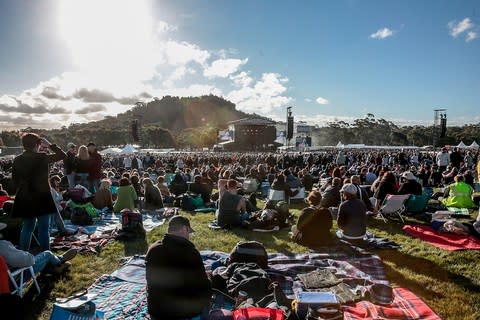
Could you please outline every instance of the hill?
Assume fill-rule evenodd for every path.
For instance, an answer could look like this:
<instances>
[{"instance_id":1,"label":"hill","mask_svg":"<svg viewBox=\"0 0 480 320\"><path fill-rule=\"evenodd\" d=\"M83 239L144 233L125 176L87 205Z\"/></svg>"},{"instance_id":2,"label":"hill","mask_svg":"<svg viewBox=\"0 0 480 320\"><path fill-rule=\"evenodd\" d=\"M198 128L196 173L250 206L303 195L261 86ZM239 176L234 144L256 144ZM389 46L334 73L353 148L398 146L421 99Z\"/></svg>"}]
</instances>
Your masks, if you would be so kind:
<instances>
[{"instance_id":1,"label":"hill","mask_svg":"<svg viewBox=\"0 0 480 320\"><path fill-rule=\"evenodd\" d=\"M63 146L70 142L78 144L85 144L92 140L101 146L114 145L122 145L132 142L131 128L132 120L138 120L140 124L141 145L157 148L168 147L210 147L216 142L217 130L225 129L229 121L235 120L247 117L261 117L257 115L252 115L236 110L234 103L213 95L197 97L178 97L166 96L161 99L155 99L147 103L139 103L125 113L121 113L115 116L108 116L101 120L85 123L75 124L59 129L48 130L26 129L41 134ZM19 146L19 132L1 132L0 137L6 146Z\"/></svg>"}]
</instances>

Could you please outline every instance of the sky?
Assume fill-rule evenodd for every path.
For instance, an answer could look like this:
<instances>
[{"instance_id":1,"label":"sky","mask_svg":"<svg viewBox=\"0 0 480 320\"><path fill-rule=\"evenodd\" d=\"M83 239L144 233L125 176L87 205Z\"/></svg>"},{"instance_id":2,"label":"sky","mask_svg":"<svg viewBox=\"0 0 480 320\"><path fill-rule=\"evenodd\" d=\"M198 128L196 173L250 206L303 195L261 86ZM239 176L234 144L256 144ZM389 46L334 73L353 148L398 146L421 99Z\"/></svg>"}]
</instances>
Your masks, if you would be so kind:
<instances>
[{"instance_id":1,"label":"sky","mask_svg":"<svg viewBox=\"0 0 480 320\"><path fill-rule=\"evenodd\" d=\"M363 1L355 0L310 1L280 0L178 0L172 1L156 0L0 0L0 129L41 128L57 128L74 123L96 120L128 110L138 101L147 102L166 95L179 96L219 95L235 103L239 110L264 115L277 120L285 119L286 108L291 105L295 119L322 126L334 120L352 121L369 113L404 125L430 125L433 121L433 109L446 108L449 126L480 122L480 1L432 0Z\"/></svg>"}]
</instances>

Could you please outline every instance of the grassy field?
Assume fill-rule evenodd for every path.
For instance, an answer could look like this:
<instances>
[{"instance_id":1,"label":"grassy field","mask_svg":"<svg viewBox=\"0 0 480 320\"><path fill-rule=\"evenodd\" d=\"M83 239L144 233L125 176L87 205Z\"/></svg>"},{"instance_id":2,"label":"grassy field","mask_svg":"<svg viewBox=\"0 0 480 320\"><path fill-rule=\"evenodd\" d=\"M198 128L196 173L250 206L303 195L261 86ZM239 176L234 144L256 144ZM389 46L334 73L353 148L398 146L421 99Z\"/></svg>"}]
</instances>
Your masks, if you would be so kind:
<instances>
[{"instance_id":1,"label":"grassy field","mask_svg":"<svg viewBox=\"0 0 480 320\"><path fill-rule=\"evenodd\" d=\"M402 225L397 222L390 222L386 224L380 220L372 219L369 223L369 230L377 235L389 238L402 245L401 250L380 250L376 252L383 260L387 275L393 285L407 288L421 297L444 319L480 319L480 251L469 251L451 252L439 249L410 237L401 230ZM127 243L115 242L109 245L97 256L78 256L74 259L71 272L59 278L45 277L41 278L42 293L29 306L30 318L48 319L55 298L68 296L81 289L90 286L100 275L112 272L117 268L122 257L137 254L144 254L149 244L161 238L166 231L165 225L154 230L147 235L146 240ZM220 250L229 252L237 242L244 239L262 241L269 252L299 253L308 251L303 247L295 244L288 239L288 230L270 234L264 234L241 230L231 232L209 230L207 225L213 218L213 214L204 214L192 215L188 213L181 213L190 218L196 232L191 239L198 249ZM297 215L302 208L298 207L292 211ZM408 219L412 223L419 221Z\"/></svg>"}]
</instances>

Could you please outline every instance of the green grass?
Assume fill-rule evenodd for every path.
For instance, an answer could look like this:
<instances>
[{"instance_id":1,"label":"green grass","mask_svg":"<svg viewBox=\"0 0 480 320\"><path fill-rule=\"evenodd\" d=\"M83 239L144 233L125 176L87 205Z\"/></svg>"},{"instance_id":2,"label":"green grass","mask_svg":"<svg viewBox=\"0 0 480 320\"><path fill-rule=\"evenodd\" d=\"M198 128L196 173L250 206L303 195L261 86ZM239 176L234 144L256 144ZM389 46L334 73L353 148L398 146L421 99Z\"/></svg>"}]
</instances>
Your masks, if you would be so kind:
<instances>
[{"instance_id":1,"label":"green grass","mask_svg":"<svg viewBox=\"0 0 480 320\"><path fill-rule=\"evenodd\" d=\"M405 287L418 295L444 319L480 319L480 251L463 251L451 252L439 249L406 235L401 229L402 225L397 222L390 222L386 224L380 220L371 219L369 229L377 235L387 237L402 245L401 250L381 250L375 251L383 260L388 278L394 286ZM89 286L101 275L110 273L119 267L120 259L125 256L145 253L148 245L161 238L166 231L166 226L164 225L147 234L146 241L139 241L128 243L115 242L109 245L97 256L90 255L86 256L80 255L72 261L72 269L70 273L59 278L45 277L41 279L42 293L30 304L31 318L48 319L55 298L64 297ZM232 232L211 230L206 226L213 218L212 214L191 215L187 213L182 213L190 218L196 232L191 239L199 250L205 249L225 251L229 252L239 240L257 240L263 243L269 252L298 253L306 252L307 249L288 240L288 230L267 234L250 232L246 230L237 230ZM409 217L409 223L419 222ZM298 215L300 207L292 210Z\"/></svg>"}]
</instances>

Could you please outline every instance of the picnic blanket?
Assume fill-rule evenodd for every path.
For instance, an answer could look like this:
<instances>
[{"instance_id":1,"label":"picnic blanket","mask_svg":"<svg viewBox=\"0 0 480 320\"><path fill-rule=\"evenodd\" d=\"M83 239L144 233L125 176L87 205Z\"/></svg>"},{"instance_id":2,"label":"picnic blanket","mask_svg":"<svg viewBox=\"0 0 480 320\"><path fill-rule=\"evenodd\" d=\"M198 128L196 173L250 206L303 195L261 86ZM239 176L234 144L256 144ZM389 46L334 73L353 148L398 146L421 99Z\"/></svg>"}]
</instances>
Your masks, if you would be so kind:
<instances>
[{"instance_id":1,"label":"picnic blanket","mask_svg":"<svg viewBox=\"0 0 480 320\"><path fill-rule=\"evenodd\" d=\"M465 208L459 208L451 207L447 207L447 209L452 215L453 216L464 216L469 217L470 215L469 209Z\"/></svg>"},{"instance_id":2,"label":"picnic blanket","mask_svg":"<svg viewBox=\"0 0 480 320\"><path fill-rule=\"evenodd\" d=\"M114 240L116 234L116 230L121 226L120 215L112 213L99 218L94 219L94 224L90 226L83 226L73 225L70 220L65 220L65 226L70 229L77 230L75 234L68 236L62 236L60 235L52 239L51 246L51 250L66 250L72 248L78 249L80 253L89 253L98 254L105 245ZM164 224L169 215L162 214L142 214L144 228L148 232L159 226Z\"/></svg>"},{"instance_id":3,"label":"picnic blanket","mask_svg":"<svg viewBox=\"0 0 480 320\"><path fill-rule=\"evenodd\" d=\"M393 290L394 300L392 304L388 306L380 306L367 301L361 301L349 306L343 306L344 316L344 320L369 319L392 319L415 320L419 319L426 320L440 320L441 318L417 296L413 293L403 288L396 288Z\"/></svg>"},{"instance_id":4,"label":"picnic blanket","mask_svg":"<svg viewBox=\"0 0 480 320\"><path fill-rule=\"evenodd\" d=\"M343 254L325 254L315 253L288 255L275 253L269 255L269 267L267 271L272 280L279 281L281 288L290 296L297 290L301 290L301 282L295 277L299 274L322 268L330 270L340 279L349 281L349 286L356 285L361 286L367 283L381 283L388 284L381 260L377 255L350 257ZM120 268L110 275L105 275L99 278L89 289L89 293L96 295L92 301L96 304L97 309L105 312L105 319L149 319L146 294L145 265L145 256L135 256L126 259ZM396 319L415 320L425 319L429 320L440 319L422 300L406 289L396 288L394 292L394 303L388 307L376 305L366 301L362 301L343 307L344 313L344 319ZM206 270L212 270L224 266L229 253L215 251L200 251ZM222 308L231 310L233 306L220 295L216 295L214 308Z\"/></svg>"},{"instance_id":5,"label":"picnic blanket","mask_svg":"<svg viewBox=\"0 0 480 320\"><path fill-rule=\"evenodd\" d=\"M470 235L462 235L447 233L441 233L436 231L429 226L421 225L406 225L402 228L405 232L412 236L420 239L429 243L434 246L439 248L444 249L451 251L462 250L480 250L480 241L474 237Z\"/></svg>"}]
</instances>

